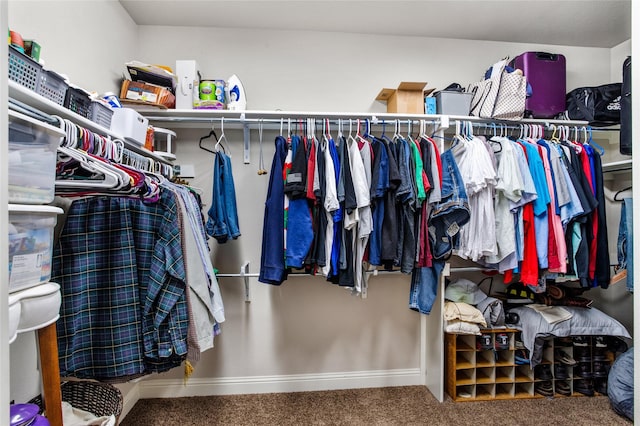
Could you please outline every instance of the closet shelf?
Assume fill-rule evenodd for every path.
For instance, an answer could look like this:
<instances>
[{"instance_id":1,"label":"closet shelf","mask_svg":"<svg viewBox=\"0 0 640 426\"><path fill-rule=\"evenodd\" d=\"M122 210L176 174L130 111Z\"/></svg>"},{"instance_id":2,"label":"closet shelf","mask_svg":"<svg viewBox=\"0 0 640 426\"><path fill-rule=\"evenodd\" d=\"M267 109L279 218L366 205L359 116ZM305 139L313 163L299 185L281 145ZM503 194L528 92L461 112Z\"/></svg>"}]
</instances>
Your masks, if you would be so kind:
<instances>
[{"instance_id":1,"label":"closet shelf","mask_svg":"<svg viewBox=\"0 0 640 426\"><path fill-rule=\"evenodd\" d=\"M83 127L99 134L104 135L123 140L127 149L166 164L172 164L168 160L138 145L126 141L123 137L100 125L88 119L77 114L70 110L47 99L36 93L13 81L8 80L8 96L19 101L29 105L45 113L70 120Z\"/></svg>"},{"instance_id":2,"label":"closet shelf","mask_svg":"<svg viewBox=\"0 0 640 426\"><path fill-rule=\"evenodd\" d=\"M626 159L624 160L616 161L602 164L602 168L604 173L632 170L632 159Z\"/></svg>"},{"instance_id":3,"label":"closet shelf","mask_svg":"<svg viewBox=\"0 0 640 426\"><path fill-rule=\"evenodd\" d=\"M371 120L372 124L378 124L384 120L422 120L439 121L447 127L449 122L456 120L483 123L501 123L509 125L528 124L548 125L549 124L575 126L589 125L587 121L538 119L508 120L488 119L476 117L438 115L391 113L359 112L328 112L306 111L280 111L258 110L235 111L231 110L213 110L171 109L163 110L139 108L139 112L152 122L161 123L167 123L173 125L184 123L202 127L202 124L210 124L224 120L227 123L247 123L274 122L282 120L315 118L316 119L350 119ZM287 125L286 121L282 124Z\"/></svg>"}]
</instances>

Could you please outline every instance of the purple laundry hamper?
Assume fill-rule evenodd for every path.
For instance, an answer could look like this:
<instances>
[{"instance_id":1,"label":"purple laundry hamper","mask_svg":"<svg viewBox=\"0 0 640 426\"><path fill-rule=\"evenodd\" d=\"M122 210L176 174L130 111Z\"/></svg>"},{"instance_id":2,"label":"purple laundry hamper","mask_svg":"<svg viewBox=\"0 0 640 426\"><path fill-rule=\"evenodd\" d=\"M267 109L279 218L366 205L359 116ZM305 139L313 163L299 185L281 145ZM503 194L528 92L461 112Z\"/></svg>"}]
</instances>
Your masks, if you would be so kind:
<instances>
[{"instance_id":1,"label":"purple laundry hamper","mask_svg":"<svg viewBox=\"0 0 640 426\"><path fill-rule=\"evenodd\" d=\"M513 68L521 69L532 89L532 95L525 100L525 116L537 118L551 118L566 110L566 61L564 55L542 52L525 52L512 60L510 64Z\"/></svg>"}]
</instances>

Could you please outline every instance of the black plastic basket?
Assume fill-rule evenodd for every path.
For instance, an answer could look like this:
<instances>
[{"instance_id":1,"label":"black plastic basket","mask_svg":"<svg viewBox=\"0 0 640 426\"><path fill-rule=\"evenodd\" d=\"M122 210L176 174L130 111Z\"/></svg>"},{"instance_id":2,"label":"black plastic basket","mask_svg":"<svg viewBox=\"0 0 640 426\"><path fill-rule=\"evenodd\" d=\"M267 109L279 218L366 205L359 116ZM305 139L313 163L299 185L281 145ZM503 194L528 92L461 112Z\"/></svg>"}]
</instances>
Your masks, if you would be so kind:
<instances>
[{"instance_id":1,"label":"black plastic basket","mask_svg":"<svg viewBox=\"0 0 640 426\"><path fill-rule=\"evenodd\" d=\"M110 129L112 117L114 112L112 108L98 101L92 101L91 104L89 117L88 118L95 123L100 125L108 129Z\"/></svg>"},{"instance_id":2,"label":"black plastic basket","mask_svg":"<svg viewBox=\"0 0 640 426\"><path fill-rule=\"evenodd\" d=\"M90 111L92 102L88 94L83 90L73 87L69 87L67 91L63 106L68 109L77 114L85 118L90 118Z\"/></svg>"},{"instance_id":3,"label":"black plastic basket","mask_svg":"<svg viewBox=\"0 0 640 426\"><path fill-rule=\"evenodd\" d=\"M68 89L68 85L62 76L54 72L42 69L39 76L38 82L37 93L59 105L63 105L65 100L66 94Z\"/></svg>"},{"instance_id":4,"label":"black plastic basket","mask_svg":"<svg viewBox=\"0 0 640 426\"><path fill-rule=\"evenodd\" d=\"M92 381L69 381L62 383L61 388L62 400L74 407L92 413L98 417L114 415L117 423L123 407L123 399L122 394L119 389L112 385L107 383ZM43 399L41 395L39 395L28 402L39 405L41 413L44 409Z\"/></svg>"},{"instance_id":5,"label":"black plastic basket","mask_svg":"<svg viewBox=\"0 0 640 426\"><path fill-rule=\"evenodd\" d=\"M37 91L39 78L42 71L42 66L38 63L28 56L9 46L8 53L8 75L9 79L14 81L23 86L35 92Z\"/></svg>"}]
</instances>

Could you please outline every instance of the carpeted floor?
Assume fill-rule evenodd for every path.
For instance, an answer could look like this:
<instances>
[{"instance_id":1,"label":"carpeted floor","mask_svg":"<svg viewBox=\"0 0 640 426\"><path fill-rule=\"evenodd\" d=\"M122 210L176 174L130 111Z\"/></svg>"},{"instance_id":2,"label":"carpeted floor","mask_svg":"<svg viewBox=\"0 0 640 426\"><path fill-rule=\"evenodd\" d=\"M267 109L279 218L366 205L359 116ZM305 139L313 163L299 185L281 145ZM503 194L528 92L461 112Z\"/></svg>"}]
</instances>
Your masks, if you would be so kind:
<instances>
[{"instance_id":1,"label":"carpeted floor","mask_svg":"<svg viewBox=\"0 0 640 426\"><path fill-rule=\"evenodd\" d=\"M631 425L631 422L616 414L611 408L607 397L571 397L552 399L543 398L520 400L453 403L449 398L440 404L424 386L399 387L343 390L332 391L199 397L139 400L123 421L120 426L163 425L195 426L204 425L398 425L520 425Z\"/></svg>"}]
</instances>

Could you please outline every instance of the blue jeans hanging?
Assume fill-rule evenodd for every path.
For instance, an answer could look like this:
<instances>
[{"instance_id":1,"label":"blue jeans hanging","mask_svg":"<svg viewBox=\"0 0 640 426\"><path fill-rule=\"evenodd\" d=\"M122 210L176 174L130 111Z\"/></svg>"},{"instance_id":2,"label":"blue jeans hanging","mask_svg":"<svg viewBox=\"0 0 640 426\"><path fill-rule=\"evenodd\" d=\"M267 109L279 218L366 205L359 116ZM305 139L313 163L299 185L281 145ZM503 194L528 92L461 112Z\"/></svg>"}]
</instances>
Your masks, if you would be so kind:
<instances>
[{"instance_id":1,"label":"blue jeans hanging","mask_svg":"<svg viewBox=\"0 0 640 426\"><path fill-rule=\"evenodd\" d=\"M240 232L238 224L237 209L234 184L230 157L221 152L218 152L214 161L213 178L212 204L208 212L209 219L206 224L206 228L207 234L215 238L220 243L224 243L229 239L236 239L240 236Z\"/></svg>"}]
</instances>

